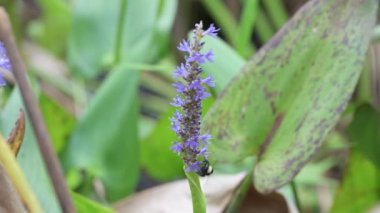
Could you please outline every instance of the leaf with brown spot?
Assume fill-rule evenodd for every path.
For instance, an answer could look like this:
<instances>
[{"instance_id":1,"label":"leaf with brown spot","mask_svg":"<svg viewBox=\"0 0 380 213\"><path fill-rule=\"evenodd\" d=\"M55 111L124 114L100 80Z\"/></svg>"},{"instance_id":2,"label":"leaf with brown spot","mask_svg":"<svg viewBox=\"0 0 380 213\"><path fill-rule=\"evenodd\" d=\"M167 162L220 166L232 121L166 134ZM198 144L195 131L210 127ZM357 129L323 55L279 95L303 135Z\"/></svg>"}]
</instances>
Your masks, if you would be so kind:
<instances>
[{"instance_id":1,"label":"leaf with brown spot","mask_svg":"<svg viewBox=\"0 0 380 213\"><path fill-rule=\"evenodd\" d=\"M17 156L23 141L25 133L25 118L23 110L20 109L19 115L14 127L11 132L7 140L7 142L9 145L14 155Z\"/></svg>"},{"instance_id":2,"label":"leaf with brown spot","mask_svg":"<svg viewBox=\"0 0 380 213\"><path fill-rule=\"evenodd\" d=\"M288 183L312 157L318 150L327 134L336 123L351 97L353 91L357 82L375 23L378 0L311 0L301 8L287 24L246 64L242 70L229 84L207 115L203 127L204 131L209 131L215 138L214 142L210 144L210 160L220 162L238 162L258 152L260 144L265 143L266 148L260 153L254 172L254 182L257 189L261 192L270 192ZM283 113L280 125L277 119Z\"/></svg>"}]
</instances>

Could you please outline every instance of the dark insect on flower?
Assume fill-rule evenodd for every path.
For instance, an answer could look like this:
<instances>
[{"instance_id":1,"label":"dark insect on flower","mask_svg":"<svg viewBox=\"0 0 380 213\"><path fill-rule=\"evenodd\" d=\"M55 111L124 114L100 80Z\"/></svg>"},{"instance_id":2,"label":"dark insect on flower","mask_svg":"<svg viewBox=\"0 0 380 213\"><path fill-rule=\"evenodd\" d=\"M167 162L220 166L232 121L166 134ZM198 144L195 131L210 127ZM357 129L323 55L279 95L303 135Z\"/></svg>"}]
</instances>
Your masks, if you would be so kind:
<instances>
[{"instance_id":1,"label":"dark insect on flower","mask_svg":"<svg viewBox=\"0 0 380 213\"><path fill-rule=\"evenodd\" d=\"M202 163L200 167L200 170L196 172L198 175L202 177L211 175L213 173L213 169L208 160L206 158Z\"/></svg>"},{"instance_id":2,"label":"dark insect on flower","mask_svg":"<svg viewBox=\"0 0 380 213\"><path fill-rule=\"evenodd\" d=\"M3 69L1 70L0 71L0 87L5 86L6 84L5 79L4 81L3 76L2 72L3 70L7 71L11 71L11 66L10 59L8 58L6 50L4 45L0 40L0 69Z\"/></svg>"},{"instance_id":3,"label":"dark insect on flower","mask_svg":"<svg viewBox=\"0 0 380 213\"><path fill-rule=\"evenodd\" d=\"M202 101L211 95L206 90L205 86L213 87L215 84L211 76L201 78L202 70L201 64L208 62L212 62L214 58L214 54L211 50L203 51L204 41L202 41L203 37L207 35L212 36L216 36L219 29L216 29L212 23L207 30L203 30L203 25L201 21L200 23L196 24L193 32L192 39L188 40L182 40L178 47L179 50L185 53L185 62L180 64L173 72L173 77L179 80L173 84L178 94L173 100L172 105L178 108L171 119L172 130L178 135L179 141L174 143L171 149L182 157L185 164L185 172L194 172L201 176L210 175L213 171L209 163L207 149L211 136L207 132L203 134L200 133L202 106Z\"/></svg>"}]
</instances>

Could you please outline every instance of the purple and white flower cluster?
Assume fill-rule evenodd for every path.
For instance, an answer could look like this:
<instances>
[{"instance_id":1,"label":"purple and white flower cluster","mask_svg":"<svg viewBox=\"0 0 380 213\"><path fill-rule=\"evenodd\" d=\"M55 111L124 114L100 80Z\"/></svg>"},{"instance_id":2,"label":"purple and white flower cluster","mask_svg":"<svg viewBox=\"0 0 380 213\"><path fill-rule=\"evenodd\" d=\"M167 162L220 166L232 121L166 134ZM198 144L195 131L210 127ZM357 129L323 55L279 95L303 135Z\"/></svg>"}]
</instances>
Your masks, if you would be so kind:
<instances>
[{"instance_id":1,"label":"purple and white flower cluster","mask_svg":"<svg viewBox=\"0 0 380 213\"><path fill-rule=\"evenodd\" d=\"M183 40L179 45L177 49L185 53L185 62L180 64L174 71L173 75L178 81L173 84L178 93L171 104L178 108L171 119L172 129L179 137L179 141L174 143L171 149L182 157L185 164L185 171L199 173L202 169L202 164L208 158L207 151L208 143L212 136L207 133L201 135L200 131L202 107L201 101L211 96L206 90L205 86L214 87L214 80L209 76L201 79L202 70L201 65L207 62L213 62L214 56L213 52L210 50L204 52L202 49L204 45L203 38L207 35L215 37L219 29L215 28L212 23L207 30L203 30L203 25L201 21L200 23L196 24L192 34L192 39L188 40Z\"/></svg>"},{"instance_id":2,"label":"purple and white flower cluster","mask_svg":"<svg viewBox=\"0 0 380 213\"><path fill-rule=\"evenodd\" d=\"M11 66L10 59L8 58L6 50L4 45L0 40L0 68L1 68L7 71L11 71ZM3 75L1 71L0 73L0 87L5 86L6 84L5 80L3 79Z\"/></svg>"}]
</instances>

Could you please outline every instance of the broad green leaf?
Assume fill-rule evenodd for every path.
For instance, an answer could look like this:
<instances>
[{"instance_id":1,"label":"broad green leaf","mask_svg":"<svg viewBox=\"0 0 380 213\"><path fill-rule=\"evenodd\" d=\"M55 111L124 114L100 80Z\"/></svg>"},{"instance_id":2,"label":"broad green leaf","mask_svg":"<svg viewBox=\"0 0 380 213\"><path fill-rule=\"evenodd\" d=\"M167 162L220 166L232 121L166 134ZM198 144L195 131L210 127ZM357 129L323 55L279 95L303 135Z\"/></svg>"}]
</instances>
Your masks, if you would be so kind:
<instances>
[{"instance_id":1,"label":"broad green leaf","mask_svg":"<svg viewBox=\"0 0 380 213\"><path fill-rule=\"evenodd\" d=\"M177 0L132 0L110 1L100 0L96 1L88 0L78 0L74 6L73 19L73 25L69 40L69 60L74 70L78 73L87 77L93 77L100 72L102 68L115 62L115 53L120 47L121 55L121 62L127 60L133 62L151 61L160 55L164 46L168 44L168 37L174 18ZM118 29L122 30L120 40L117 36ZM120 18L120 12L123 13ZM123 1L127 1L125 5Z\"/></svg>"},{"instance_id":2,"label":"broad green leaf","mask_svg":"<svg viewBox=\"0 0 380 213\"><path fill-rule=\"evenodd\" d=\"M60 207L49 178L46 171L45 166L39 152L38 146L32 131L32 128L27 118L26 129L24 139L19 153L17 159L26 177L37 197L42 207L45 212L61 212ZM11 96L8 100L7 104L1 113L1 131L4 133L9 133L12 129L14 125L14 120L18 117L19 113L19 109L23 108L21 97L18 89L14 89Z\"/></svg>"},{"instance_id":3,"label":"broad green leaf","mask_svg":"<svg viewBox=\"0 0 380 213\"><path fill-rule=\"evenodd\" d=\"M366 157L380 170L380 132L378 131L380 128L380 113L373 108L369 105L361 105L357 110L353 121L350 125L347 130L349 134L353 144L356 150L360 151Z\"/></svg>"},{"instance_id":4,"label":"broad green leaf","mask_svg":"<svg viewBox=\"0 0 380 213\"><path fill-rule=\"evenodd\" d=\"M90 213L88 212L95 213L111 213L116 212L110 208L108 208L97 203L77 193L73 192L72 191L71 195L73 199L76 210L79 213Z\"/></svg>"},{"instance_id":5,"label":"broad green leaf","mask_svg":"<svg viewBox=\"0 0 380 213\"><path fill-rule=\"evenodd\" d=\"M139 112L138 107L138 87L139 75L138 71L124 69L122 65L114 69L98 91L85 113L81 118L63 154L64 160L67 169L82 169L101 180L105 184L107 197L111 200L116 200L127 195L133 191L138 180L139 166L138 135L137 125Z\"/></svg>"},{"instance_id":6,"label":"broad green leaf","mask_svg":"<svg viewBox=\"0 0 380 213\"><path fill-rule=\"evenodd\" d=\"M376 15L377 0L314 0L307 3L280 31L277 35L256 54L222 94L218 101L207 116L203 128L210 131L215 138L215 142L210 145L210 158L219 162L235 162L243 159L258 152L258 145L262 144L254 173L254 179L255 185L259 191L266 192L271 191L289 182L318 149L329 130L334 126L350 98L359 76L363 61L368 45Z\"/></svg>"},{"instance_id":7,"label":"broad green leaf","mask_svg":"<svg viewBox=\"0 0 380 213\"><path fill-rule=\"evenodd\" d=\"M213 63L207 63L203 65L204 71L211 75L215 81L215 86L214 88L217 94L219 94L225 89L227 85L231 80L240 70L244 66L245 60L238 54L227 44L222 40L220 38L216 38L207 36L205 39L205 45L204 49L210 49L214 52L215 58Z\"/></svg>"},{"instance_id":8,"label":"broad green leaf","mask_svg":"<svg viewBox=\"0 0 380 213\"><path fill-rule=\"evenodd\" d=\"M75 118L70 113L66 112L64 108L46 96L41 94L39 99L40 105L48 131L52 140L54 149L56 153L60 153L66 144L73 129L75 125Z\"/></svg>"},{"instance_id":9,"label":"broad green leaf","mask_svg":"<svg viewBox=\"0 0 380 213\"><path fill-rule=\"evenodd\" d=\"M375 206L380 199L380 184L379 180L380 174L380 170L376 169L375 165L359 151L355 149L353 149L348 163L342 183L336 194L332 208L330 211L332 213L350 213L367 212L371 207Z\"/></svg>"},{"instance_id":10,"label":"broad green leaf","mask_svg":"<svg viewBox=\"0 0 380 213\"><path fill-rule=\"evenodd\" d=\"M192 201L193 212L196 213L206 213L206 204L207 206L206 198L204 194L200 185L199 176L195 173L189 173L185 172L186 176L187 177L191 193Z\"/></svg>"}]
</instances>

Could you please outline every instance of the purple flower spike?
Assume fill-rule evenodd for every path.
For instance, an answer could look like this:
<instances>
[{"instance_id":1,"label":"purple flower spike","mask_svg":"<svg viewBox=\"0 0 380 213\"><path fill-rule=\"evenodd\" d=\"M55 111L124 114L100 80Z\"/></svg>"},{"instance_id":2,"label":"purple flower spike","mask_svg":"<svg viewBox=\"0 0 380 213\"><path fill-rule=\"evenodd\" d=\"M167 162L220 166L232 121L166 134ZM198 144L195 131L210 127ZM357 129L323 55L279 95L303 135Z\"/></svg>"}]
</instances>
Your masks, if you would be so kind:
<instances>
[{"instance_id":1,"label":"purple flower spike","mask_svg":"<svg viewBox=\"0 0 380 213\"><path fill-rule=\"evenodd\" d=\"M192 40L182 40L178 47L179 50L185 53L185 61L173 71L173 76L178 79L182 79L172 84L178 93L171 104L179 108L171 119L172 130L176 133L179 138L179 142L175 142L171 149L182 157L185 164L185 172L195 172L202 176L207 175L209 169L205 168L208 164L208 154L207 149L209 141L212 137L208 133L201 135L200 131L201 121L202 105L201 101L210 96L206 91L205 86L214 87L215 83L210 76L203 79L200 76L203 71L201 65L214 60L214 53L210 50L202 51L204 44L203 38L207 35L212 36L216 36L219 29L216 29L212 23L207 30L203 30L202 22L195 25L193 32Z\"/></svg>"},{"instance_id":2,"label":"purple flower spike","mask_svg":"<svg viewBox=\"0 0 380 213\"><path fill-rule=\"evenodd\" d=\"M1 68L7 71L11 71L12 67L11 66L10 59L8 58L6 50L4 45L0 40L0 68ZM4 81L3 76L1 72L0 73L0 87L5 86L6 84L5 79Z\"/></svg>"}]
</instances>

